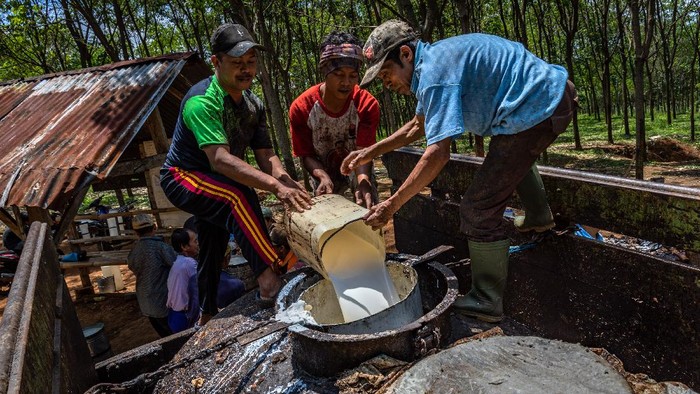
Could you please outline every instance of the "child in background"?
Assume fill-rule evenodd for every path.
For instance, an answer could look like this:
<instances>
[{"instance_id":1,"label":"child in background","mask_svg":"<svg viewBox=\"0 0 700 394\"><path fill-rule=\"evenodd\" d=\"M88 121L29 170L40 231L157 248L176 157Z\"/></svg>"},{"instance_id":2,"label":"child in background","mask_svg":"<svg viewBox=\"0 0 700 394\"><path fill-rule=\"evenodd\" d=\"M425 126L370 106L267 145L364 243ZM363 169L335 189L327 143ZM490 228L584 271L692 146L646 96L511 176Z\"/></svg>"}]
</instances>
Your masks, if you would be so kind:
<instances>
[{"instance_id":1,"label":"child in background","mask_svg":"<svg viewBox=\"0 0 700 394\"><path fill-rule=\"evenodd\" d=\"M268 207L262 206L261 208L263 215L268 231L270 231L271 227L275 224L275 219L274 221L272 210Z\"/></svg>"},{"instance_id":2,"label":"child in background","mask_svg":"<svg viewBox=\"0 0 700 394\"><path fill-rule=\"evenodd\" d=\"M172 334L167 321L168 311L166 305L168 294L167 281L170 269L176 257L176 253L171 246L166 243L162 237L154 235L157 227L151 215L145 214L138 214L132 220L132 227L139 237L127 259L129 269L136 275L136 292L138 303L143 315L147 316L154 329L162 338Z\"/></svg>"},{"instance_id":3,"label":"child in background","mask_svg":"<svg viewBox=\"0 0 700 394\"><path fill-rule=\"evenodd\" d=\"M167 282L168 292L167 306L168 310L168 325L174 334L194 326L199 317L199 311L197 277L197 262L195 258L199 252L199 246L196 232L188 229L176 229L173 233L171 238L172 246L178 254L169 274Z\"/></svg>"},{"instance_id":4,"label":"child in background","mask_svg":"<svg viewBox=\"0 0 700 394\"><path fill-rule=\"evenodd\" d=\"M220 311L231 303L241 297L245 292L245 285L243 281L226 271L230 261L233 252L232 248L238 248L234 241L230 240L224 259L222 263L219 285L217 293L217 306Z\"/></svg>"}]
</instances>

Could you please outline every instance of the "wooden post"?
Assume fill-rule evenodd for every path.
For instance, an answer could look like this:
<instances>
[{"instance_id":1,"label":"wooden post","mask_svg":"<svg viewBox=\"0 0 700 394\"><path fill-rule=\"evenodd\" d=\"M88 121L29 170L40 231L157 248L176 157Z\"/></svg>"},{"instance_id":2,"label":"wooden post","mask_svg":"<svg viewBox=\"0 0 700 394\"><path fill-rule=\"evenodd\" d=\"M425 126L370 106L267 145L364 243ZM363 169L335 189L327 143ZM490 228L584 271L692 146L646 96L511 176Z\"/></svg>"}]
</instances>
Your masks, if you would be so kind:
<instances>
[{"instance_id":1,"label":"wooden post","mask_svg":"<svg viewBox=\"0 0 700 394\"><path fill-rule=\"evenodd\" d=\"M151 136L153 141L155 145L156 153L167 153L170 145L163 125L161 116L158 108L156 107L151 114L145 123L143 128L146 128Z\"/></svg>"},{"instance_id":2,"label":"wooden post","mask_svg":"<svg viewBox=\"0 0 700 394\"><path fill-rule=\"evenodd\" d=\"M68 231L72 238L78 238L78 236L73 220L77 213L89 189L89 185L78 191L72 200L72 202L64 212L62 212L60 224L55 234L54 244L57 245L61 242L64 234ZM79 269L79 272L83 289L81 289L81 293L86 294L94 294L94 290L89 275L89 271L86 267L85 269ZM72 252L79 252L80 250L78 245L71 245Z\"/></svg>"},{"instance_id":3,"label":"wooden post","mask_svg":"<svg viewBox=\"0 0 700 394\"><path fill-rule=\"evenodd\" d=\"M13 218L11 214L4 208L0 208L0 221L1 221L12 231L16 234L20 234L21 232L20 228L17 221Z\"/></svg>"},{"instance_id":4,"label":"wooden post","mask_svg":"<svg viewBox=\"0 0 700 394\"><path fill-rule=\"evenodd\" d=\"M126 205L125 202L123 193L121 189L115 189L114 191L118 202L120 206L122 206Z\"/></svg>"},{"instance_id":5,"label":"wooden post","mask_svg":"<svg viewBox=\"0 0 700 394\"><path fill-rule=\"evenodd\" d=\"M19 231L19 233L15 233L23 240L27 237L24 231L24 228L26 224L24 219L22 217L20 209L16 206L14 204L11 208L15 217Z\"/></svg>"},{"instance_id":6,"label":"wooden post","mask_svg":"<svg viewBox=\"0 0 700 394\"><path fill-rule=\"evenodd\" d=\"M167 153L170 144L162 122L162 119L158 108L156 107L151 114L144 125L144 128L148 131L152 138L155 148L156 154L163 154ZM158 183L154 184L150 178L150 171L146 171L145 177L150 204L152 209L156 209L157 205L153 191L154 186L158 185ZM162 228L162 223L159 213L154 214L158 226ZM151 156L146 154L146 152L142 151L142 157Z\"/></svg>"},{"instance_id":7,"label":"wooden post","mask_svg":"<svg viewBox=\"0 0 700 394\"><path fill-rule=\"evenodd\" d=\"M30 207L26 207L26 208L30 224L36 221L43 223L45 223L50 227L53 223L53 222L48 213L48 209L36 207Z\"/></svg>"},{"instance_id":8,"label":"wooden post","mask_svg":"<svg viewBox=\"0 0 700 394\"><path fill-rule=\"evenodd\" d=\"M62 239L64 234L69 228L74 227L73 220L77 213L79 209L81 204L85 197L89 189L88 185L81 190L79 190L73 198L72 203L68 206L66 210L61 213L61 221L59 226L55 234L54 242L57 246ZM73 229L73 233L75 233L75 229Z\"/></svg>"}]
</instances>

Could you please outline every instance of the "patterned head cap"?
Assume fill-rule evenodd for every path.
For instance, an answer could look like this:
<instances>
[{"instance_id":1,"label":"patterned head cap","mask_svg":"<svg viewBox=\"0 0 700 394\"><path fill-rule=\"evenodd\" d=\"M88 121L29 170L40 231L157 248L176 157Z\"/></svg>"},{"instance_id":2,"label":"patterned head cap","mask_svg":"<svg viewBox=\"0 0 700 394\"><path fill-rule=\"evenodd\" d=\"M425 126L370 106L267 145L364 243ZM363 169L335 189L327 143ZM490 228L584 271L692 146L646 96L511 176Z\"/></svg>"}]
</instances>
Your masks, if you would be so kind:
<instances>
[{"instance_id":1,"label":"patterned head cap","mask_svg":"<svg viewBox=\"0 0 700 394\"><path fill-rule=\"evenodd\" d=\"M366 42L363 49L363 53L368 67L362 80L359 86L366 87L376 77L388 54L395 48L404 43L417 39L418 36L411 26L405 22L394 19L384 22L373 30Z\"/></svg>"}]
</instances>

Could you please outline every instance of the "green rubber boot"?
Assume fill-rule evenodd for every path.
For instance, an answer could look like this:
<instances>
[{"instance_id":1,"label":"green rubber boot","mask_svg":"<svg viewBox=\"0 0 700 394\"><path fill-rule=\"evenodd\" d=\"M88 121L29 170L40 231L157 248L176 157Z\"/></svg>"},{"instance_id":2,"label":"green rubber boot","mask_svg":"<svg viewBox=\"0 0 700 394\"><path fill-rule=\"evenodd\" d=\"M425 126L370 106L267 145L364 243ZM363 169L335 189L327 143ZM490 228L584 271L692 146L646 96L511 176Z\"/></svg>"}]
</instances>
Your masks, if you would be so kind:
<instances>
[{"instance_id":1,"label":"green rubber boot","mask_svg":"<svg viewBox=\"0 0 700 394\"><path fill-rule=\"evenodd\" d=\"M467 295L458 297L453 304L457 312L467 316L474 317L480 320L492 323L500 322L503 317L503 296L506 284L508 265L509 239L495 242L478 242L472 241L468 242L470 255L472 276L472 287Z\"/></svg>"},{"instance_id":2,"label":"green rubber boot","mask_svg":"<svg viewBox=\"0 0 700 394\"><path fill-rule=\"evenodd\" d=\"M546 195L542 180L537 169L537 165L533 165L525 177L519 184L516 189L523 206L525 212L525 216L515 216L514 223L517 231L526 232L530 231L543 232L555 227L555 224L552 213L548 204Z\"/></svg>"}]
</instances>

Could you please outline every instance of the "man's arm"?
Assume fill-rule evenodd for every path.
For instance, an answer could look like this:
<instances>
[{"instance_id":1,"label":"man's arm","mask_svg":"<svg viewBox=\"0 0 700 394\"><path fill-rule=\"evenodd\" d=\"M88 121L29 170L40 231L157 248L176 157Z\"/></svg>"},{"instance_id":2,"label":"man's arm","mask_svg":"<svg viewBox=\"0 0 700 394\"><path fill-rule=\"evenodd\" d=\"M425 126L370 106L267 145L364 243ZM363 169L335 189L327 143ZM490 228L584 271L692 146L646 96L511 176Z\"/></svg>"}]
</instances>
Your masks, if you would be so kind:
<instances>
[{"instance_id":1,"label":"man's arm","mask_svg":"<svg viewBox=\"0 0 700 394\"><path fill-rule=\"evenodd\" d=\"M375 229L383 227L391 218L395 212L411 198L418 193L435 179L450 158L450 151L451 139L447 138L427 147L421 158L407 178L396 192L387 200L371 208L364 218L365 222Z\"/></svg>"},{"instance_id":2,"label":"man's arm","mask_svg":"<svg viewBox=\"0 0 700 394\"><path fill-rule=\"evenodd\" d=\"M374 202L373 199L373 186L371 180L372 163L370 162L361 165L355 169L355 173L357 184L357 189L355 192L355 202L359 205L363 206L367 208L371 208Z\"/></svg>"},{"instance_id":3,"label":"man's arm","mask_svg":"<svg viewBox=\"0 0 700 394\"><path fill-rule=\"evenodd\" d=\"M369 147L352 152L346 157L341 166L341 174L348 175L352 171L359 167L372 161L372 159L386 153L407 145L419 139L425 135L424 128L424 117L420 116L415 116L412 120L408 122L387 138Z\"/></svg>"},{"instance_id":4,"label":"man's arm","mask_svg":"<svg viewBox=\"0 0 700 394\"><path fill-rule=\"evenodd\" d=\"M272 192L284 203L286 208L292 208L301 211L310 207L310 198L306 192L300 189L288 186L290 182L296 184L284 170L279 159L273 154L271 149L261 149L255 151L256 159L261 170L256 169L241 159L231 154L228 145L208 145L202 148L206 155L213 170L235 181L250 187Z\"/></svg>"},{"instance_id":5,"label":"man's arm","mask_svg":"<svg viewBox=\"0 0 700 394\"><path fill-rule=\"evenodd\" d=\"M257 162L262 171L270 175L283 184L288 187L299 189L305 192L304 187L299 183L293 180L284 168L281 161L271 148L266 148L264 149L257 149L253 151Z\"/></svg>"},{"instance_id":6,"label":"man's arm","mask_svg":"<svg viewBox=\"0 0 700 394\"><path fill-rule=\"evenodd\" d=\"M256 169L241 159L231 154L228 146L224 145L207 145L202 148L206 155L213 170L239 183L255 188L267 191L274 192L277 186L277 180L267 173ZM263 169L263 164L260 168Z\"/></svg>"}]
</instances>

